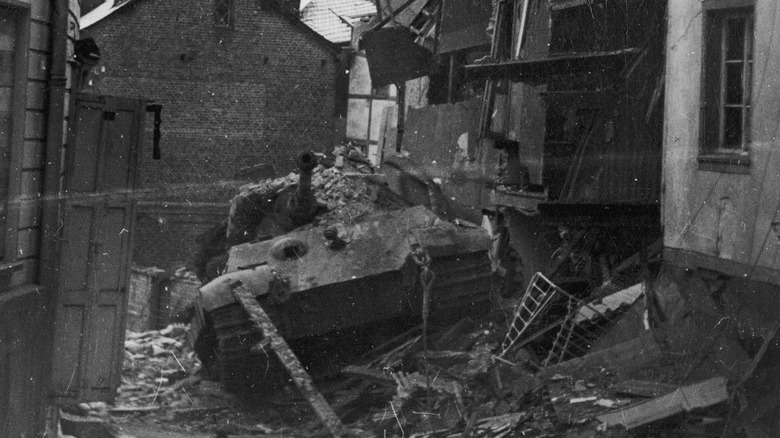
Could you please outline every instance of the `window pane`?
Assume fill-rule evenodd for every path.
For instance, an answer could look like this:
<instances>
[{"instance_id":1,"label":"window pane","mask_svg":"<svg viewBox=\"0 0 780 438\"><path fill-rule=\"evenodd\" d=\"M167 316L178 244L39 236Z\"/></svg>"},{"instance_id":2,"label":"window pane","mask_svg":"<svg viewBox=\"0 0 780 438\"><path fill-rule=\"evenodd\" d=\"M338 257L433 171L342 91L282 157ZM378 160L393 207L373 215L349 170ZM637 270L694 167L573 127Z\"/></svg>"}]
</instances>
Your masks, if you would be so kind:
<instances>
[{"instance_id":1,"label":"window pane","mask_svg":"<svg viewBox=\"0 0 780 438\"><path fill-rule=\"evenodd\" d=\"M723 147L729 149L740 149L742 146L742 134L743 130L742 121L742 114L743 108L739 107L728 107L724 109L724 138Z\"/></svg>"},{"instance_id":2,"label":"window pane","mask_svg":"<svg viewBox=\"0 0 780 438\"><path fill-rule=\"evenodd\" d=\"M744 55L745 33L746 18L742 17L735 18L731 18L727 20L726 39L727 52L726 57L727 60L742 60Z\"/></svg>"},{"instance_id":3,"label":"window pane","mask_svg":"<svg viewBox=\"0 0 780 438\"><path fill-rule=\"evenodd\" d=\"M743 63L728 63L726 66L726 104L742 104L743 94Z\"/></svg>"}]
</instances>

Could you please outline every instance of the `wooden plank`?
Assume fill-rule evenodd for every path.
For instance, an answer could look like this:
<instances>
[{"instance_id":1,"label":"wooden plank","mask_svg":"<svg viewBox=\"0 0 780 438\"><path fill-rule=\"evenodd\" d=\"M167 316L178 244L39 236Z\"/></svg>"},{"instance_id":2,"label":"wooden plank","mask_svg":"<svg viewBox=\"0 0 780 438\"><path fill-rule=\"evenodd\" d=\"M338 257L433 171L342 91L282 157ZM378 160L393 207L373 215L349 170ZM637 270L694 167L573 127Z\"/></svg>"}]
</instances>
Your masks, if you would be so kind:
<instances>
[{"instance_id":1,"label":"wooden plank","mask_svg":"<svg viewBox=\"0 0 780 438\"><path fill-rule=\"evenodd\" d=\"M582 6L588 4L588 0L555 0L551 2L551 9L555 11L575 7Z\"/></svg>"},{"instance_id":2,"label":"wooden plank","mask_svg":"<svg viewBox=\"0 0 780 438\"><path fill-rule=\"evenodd\" d=\"M110 413L116 415L121 415L137 413L145 413L154 412L160 410L162 406L126 406L122 405L108 409Z\"/></svg>"},{"instance_id":3,"label":"wooden plank","mask_svg":"<svg viewBox=\"0 0 780 438\"><path fill-rule=\"evenodd\" d=\"M628 430L681 413L711 406L728 400L727 379L723 377L715 377L695 384L679 388L673 392L661 397L616 412L596 417L608 427L621 426Z\"/></svg>"},{"instance_id":4,"label":"wooden plank","mask_svg":"<svg viewBox=\"0 0 780 438\"><path fill-rule=\"evenodd\" d=\"M291 377L298 388L306 398L320 419L333 436L340 437L345 435L347 431L343 424L322 395L313 384L311 377L302 365L269 317L258 303L251 291L239 284L232 290L249 314L254 323L263 333L265 337L271 341L271 346L280 361L290 373Z\"/></svg>"},{"instance_id":5,"label":"wooden plank","mask_svg":"<svg viewBox=\"0 0 780 438\"><path fill-rule=\"evenodd\" d=\"M101 144L102 108L92 106L89 102L79 103L77 111L77 119L75 123L75 132L69 148L72 156L80 158L76 161L71 160L66 188L70 191L77 192L90 192L96 189L98 167L97 163L99 154L98 150Z\"/></svg>"},{"instance_id":6,"label":"wooden plank","mask_svg":"<svg viewBox=\"0 0 780 438\"><path fill-rule=\"evenodd\" d=\"M344 374L364 378L376 383L393 387L397 386L397 384L390 374L371 368L363 366L350 365L340 370Z\"/></svg>"},{"instance_id":7,"label":"wooden plank","mask_svg":"<svg viewBox=\"0 0 780 438\"><path fill-rule=\"evenodd\" d=\"M657 397L674 391L678 387L674 385L642 380L631 379L629 380L623 381L612 387L616 394L625 395L645 397Z\"/></svg>"},{"instance_id":8,"label":"wooden plank","mask_svg":"<svg viewBox=\"0 0 780 438\"><path fill-rule=\"evenodd\" d=\"M53 390L60 395L77 393L81 379L80 366L80 360L85 330L85 305L71 305L58 309L58 325L61 329L57 331L54 345L57 345L57 355L53 369Z\"/></svg>"},{"instance_id":9,"label":"wooden plank","mask_svg":"<svg viewBox=\"0 0 780 438\"><path fill-rule=\"evenodd\" d=\"M61 290L66 294L72 291L80 291L87 288L88 266L91 236L92 211L91 207L73 206L69 208L67 219L70 225L64 229L63 252L70 255L62 259L60 270L69 274L64 276L60 283Z\"/></svg>"},{"instance_id":10,"label":"wooden plank","mask_svg":"<svg viewBox=\"0 0 780 438\"><path fill-rule=\"evenodd\" d=\"M121 341L115 322L121 317L118 313L121 309L121 299L114 305L97 305L93 311L93 326L99 330L100 335L95 337L88 354L90 355L89 366L86 371L86 381L89 386L86 392L94 391L97 396L104 390L109 390L111 386L111 381L115 358L113 352L116 343Z\"/></svg>"}]
</instances>

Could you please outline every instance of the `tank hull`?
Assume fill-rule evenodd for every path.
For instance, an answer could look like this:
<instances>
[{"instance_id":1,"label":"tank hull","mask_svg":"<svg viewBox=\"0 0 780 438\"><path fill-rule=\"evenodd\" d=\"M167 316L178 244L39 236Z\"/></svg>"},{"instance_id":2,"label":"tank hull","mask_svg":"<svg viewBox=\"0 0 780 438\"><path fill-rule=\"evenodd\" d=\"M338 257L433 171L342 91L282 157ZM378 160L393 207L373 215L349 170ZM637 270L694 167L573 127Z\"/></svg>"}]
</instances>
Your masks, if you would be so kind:
<instances>
[{"instance_id":1,"label":"tank hull","mask_svg":"<svg viewBox=\"0 0 780 438\"><path fill-rule=\"evenodd\" d=\"M309 227L267 241L240 245L231 249L225 274L202 288L198 306L196 350L208 370L231 390L245 389L257 385L258 369L267 369L268 356L255 345L262 344L262 334L252 326L247 313L230 293L229 285L239 281L253 291L258 302L287 340L292 341L363 327L391 320L421 320L423 288L419 280L420 267L410 255L414 247L421 246L430 256L429 268L437 275L432 287L432 318L453 319L486 310L489 305L491 267L488 255L490 239L485 230L475 227L463 228L440 220L425 207L412 207L370 217L359 223L341 224L337 227L338 244L325 238L325 227ZM285 290L280 292L277 287L269 287L273 277L283 281Z\"/></svg>"}]
</instances>

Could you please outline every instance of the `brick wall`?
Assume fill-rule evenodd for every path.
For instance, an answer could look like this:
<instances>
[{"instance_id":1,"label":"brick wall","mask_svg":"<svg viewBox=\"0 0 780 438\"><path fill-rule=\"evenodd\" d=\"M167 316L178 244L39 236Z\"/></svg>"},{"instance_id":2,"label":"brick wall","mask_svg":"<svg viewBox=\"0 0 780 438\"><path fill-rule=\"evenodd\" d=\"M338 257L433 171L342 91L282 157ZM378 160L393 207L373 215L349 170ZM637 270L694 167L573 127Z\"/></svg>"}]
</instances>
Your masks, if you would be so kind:
<instances>
[{"instance_id":1,"label":"brick wall","mask_svg":"<svg viewBox=\"0 0 780 438\"><path fill-rule=\"evenodd\" d=\"M143 199L200 202L224 202L234 175L240 168L261 163L272 163L280 174L291 170L296 154L304 149L327 150L343 136L343 125L334 114L334 89L338 64L332 53L272 8L262 8L263 0L236 0L234 29L215 27L211 10L214 0L138 0L85 30L84 34L96 39L103 59L97 67L87 92L134 97L144 97L163 104L162 159L157 161L151 159L151 117L147 121L140 173L140 186Z\"/></svg>"},{"instance_id":2,"label":"brick wall","mask_svg":"<svg viewBox=\"0 0 780 438\"><path fill-rule=\"evenodd\" d=\"M194 236L219 219L213 215L214 203L227 203L240 185L249 181L234 177L240 168L269 162L279 174L286 174L294 168L294 158L303 150L327 151L344 136L345 122L335 115L335 90L338 61L331 52L311 35L298 28L273 8L262 6L269 0L235 0L235 24L232 29L215 27L212 12L213 0L137 0L81 32L95 39L101 51L102 60L93 70L86 92L122 96L147 98L163 105L161 137L162 160L152 160L152 115L147 116L140 161L138 198L142 203L136 225L134 260L138 265L174 269L190 259L194 251ZM166 205L176 205L175 212L165 212ZM188 206L185 213L179 211L182 205Z\"/></svg>"},{"instance_id":3,"label":"brick wall","mask_svg":"<svg viewBox=\"0 0 780 438\"><path fill-rule=\"evenodd\" d=\"M211 227L220 223L227 218L229 209L228 205L181 204L156 205L143 203L139 207L134 230L134 238L133 259L136 265L143 267L154 266L172 272L183 266L190 266L194 258L196 248L195 240L198 235L205 232Z\"/></svg>"}]
</instances>

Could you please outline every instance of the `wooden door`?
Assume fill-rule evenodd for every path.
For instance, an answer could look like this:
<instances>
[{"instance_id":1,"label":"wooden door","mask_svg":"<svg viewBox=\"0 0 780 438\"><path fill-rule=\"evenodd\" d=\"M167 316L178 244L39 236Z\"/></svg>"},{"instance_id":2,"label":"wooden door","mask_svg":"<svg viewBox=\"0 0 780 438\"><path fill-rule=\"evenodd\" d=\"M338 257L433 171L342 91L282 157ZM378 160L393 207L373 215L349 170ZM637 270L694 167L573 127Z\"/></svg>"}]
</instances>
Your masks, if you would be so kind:
<instances>
[{"instance_id":1,"label":"wooden door","mask_svg":"<svg viewBox=\"0 0 780 438\"><path fill-rule=\"evenodd\" d=\"M53 376L53 389L56 395L86 401L100 400L111 401L120 382L122 361L135 204L133 198L137 170L139 135L142 131L145 104L143 100L100 96L81 95L77 100L74 125L66 151L66 170L63 184L65 191L61 235L59 281L59 302L57 314Z\"/></svg>"}]
</instances>

